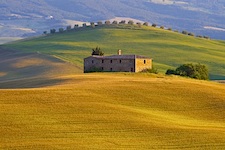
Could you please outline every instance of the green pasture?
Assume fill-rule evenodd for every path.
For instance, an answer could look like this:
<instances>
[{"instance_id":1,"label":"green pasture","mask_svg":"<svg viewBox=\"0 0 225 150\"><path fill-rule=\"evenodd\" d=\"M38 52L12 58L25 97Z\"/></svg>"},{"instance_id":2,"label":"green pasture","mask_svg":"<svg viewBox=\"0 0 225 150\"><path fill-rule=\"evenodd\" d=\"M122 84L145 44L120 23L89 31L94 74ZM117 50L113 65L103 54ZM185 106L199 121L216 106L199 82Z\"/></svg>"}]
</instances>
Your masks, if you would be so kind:
<instances>
[{"instance_id":1,"label":"green pasture","mask_svg":"<svg viewBox=\"0 0 225 150\"><path fill-rule=\"evenodd\" d=\"M225 149L225 86L221 84L205 81L200 81L175 77L169 77L158 75L142 74L104 73L94 74L79 74L56 79L65 81L60 84L43 88L31 89L20 89L0 90L0 149L15 149L19 150L32 149L72 149L127 149L200 149L217 150Z\"/></svg>"},{"instance_id":2,"label":"green pasture","mask_svg":"<svg viewBox=\"0 0 225 150\"><path fill-rule=\"evenodd\" d=\"M141 27L143 28L124 26L111 26L109 27L97 27L93 29L89 27L85 29L80 29L76 31L72 30L68 32L61 33L57 33L54 35L43 36L36 38L19 41L12 44L4 45L6 47L17 49L27 52L37 52L49 54L75 64L83 68L83 58L90 56L92 51L91 49L99 46L106 55L116 54L118 49L121 49L123 54L131 54L144 55L153 58L155 67L161 72L165 73L166 70L175 68L184 63L200 63L206 65L209 69L211 79L225 79L225 41L209 40L185 35L171 31L150 27Z\"/></svg>"}]
</instances>

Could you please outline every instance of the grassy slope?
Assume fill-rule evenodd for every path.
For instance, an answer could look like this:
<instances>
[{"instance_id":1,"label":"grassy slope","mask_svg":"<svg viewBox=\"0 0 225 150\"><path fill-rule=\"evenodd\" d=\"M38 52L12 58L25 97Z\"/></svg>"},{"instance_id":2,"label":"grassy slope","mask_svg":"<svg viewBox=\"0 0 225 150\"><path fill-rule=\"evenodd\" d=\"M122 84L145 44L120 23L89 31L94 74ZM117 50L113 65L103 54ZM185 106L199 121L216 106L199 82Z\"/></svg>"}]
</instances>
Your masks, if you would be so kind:
<instances>
[{"instance_id":1,"label":"grassy slope","mask_svg":"<svg viewBox=\"0 0 225 150\"><path fill-rule=\"evenodd\" d=\"M56 84L62 81L54 78L58 76L67 74L67 75L76 73L80 73L80 68L74 65L72 65L61 60L50 56L37 53L24 53L22 52L2 49L0 48L0 83L0 88L17 88L42 87L47 85Z\"/></svg>"},{"instance_id":2,"label":"grassy slope","mask_svg":"<svg viewBox=\"0 0 225 150\"><path fill-rule=\"evenodd\" d=\"M225 86L220 84L173 77L155 76L144 74L125 74L121 73L117 74L106 73L104 74L91 74L68 76L62 77L59 79L71 79L63 84L54 87L22 90L1 90L0 103L0 149L183 149L225 149Z\"/></svg>"},{"instance_id":3,"label":"grassy slope","mask_svg":"<svg viewBox=\"0 0 225 150\"><path fill-rule=\"evenodd\" d=\"M225 56L225 42L221 41L201 39L183 35L175 32L149 27L142 27L142 29L128 29L124 27L118 28L103 28L92 30L90 29L61 34L57 34L57 36L46 36L7 45L5 46L30 52L31 51L45 53L53 55L62 59L73 63L81 67L83 66L83 58L89 56L93 47L100 46L106 55L115 54L118 49L122 49L124 54L136 54L149 56L154 59L154 65L159 71L164 72L170 68L174 68L184 63L201 63L207 65L211 75L211 79L225 79L225 64L224 60Z\"/></svg>"}]
</instances>

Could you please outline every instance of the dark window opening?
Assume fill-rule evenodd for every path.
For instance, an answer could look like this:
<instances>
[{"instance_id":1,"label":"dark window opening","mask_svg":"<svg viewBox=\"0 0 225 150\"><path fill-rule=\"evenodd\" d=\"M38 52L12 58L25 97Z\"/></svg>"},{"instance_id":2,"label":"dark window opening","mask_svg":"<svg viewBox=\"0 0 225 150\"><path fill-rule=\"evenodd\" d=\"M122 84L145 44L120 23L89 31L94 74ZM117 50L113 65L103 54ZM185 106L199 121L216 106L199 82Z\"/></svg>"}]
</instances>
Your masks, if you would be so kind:
<instances>
[{"instance_id":1,"label":"dark window opening","mask_svg":"<svg viewBox=\"0 0 225 150\"><path fill-rule=\"evenodd\" d=\"M131 72L133 72L133 68L131 68Z\"/></svg>"},{"instance_id":2,"label":"dark window opening","mask_svg":"<svg viewBox=\"0 0 225 150\"><path fill-rule=\"evenodd\" d=\"M144 64L146 64L146 60L144 60Z\"/></svg>"},{"instance_id":3,"label":"dark window opening","mask_svg":"<svg viewBox=\"0 0 225 150\"><path fill-rule=\"evenodd\" d=\"M92 63L94 63L94 60L92 60Z\"/></svg>"},{"instance_id":4,"label":"dark window opening","mask_svg":"<svg viewBox=\"0 0 225 150\"><path fill-rule=\"evenodd\" d=\"M104 60L102 60L102 63L104 63Z\"/></svg>"},{"instance_id":5,"label":"dark window opening","mask_svg":"<svg viewBox=\"0 0 225 150\"><path fill-rule=\"evenodd\" d=\"M111 69L110 67L110 71L113 71L112 67Z\"/></svg>"},{"instance_id":6,"label":"dark window opening","mask_svg":"<svg viewBox=\"0 0 225 150\"><path fill-rule=\"evenodd\" d=\"M112 59L110 62L112 63Z\"/></svg>"},{"instance_id":7,"label":"dark window opening","mask_svg":"<svg viewBox=\"0 0 225 150\"><path fill-rule=\"evenodd\" d=\"M102 66L102 71L104 71L104 68Z\"/></svg>"},{"instance_id":8,"label":"dark window opening","mask_svg":"<svg viewBox=\"0 0 225 150\"><path fill-rule=\"evenodd\" d=\"M122 60L120 60L120 63L122 63Z\"/></svg>"}]
</instances>

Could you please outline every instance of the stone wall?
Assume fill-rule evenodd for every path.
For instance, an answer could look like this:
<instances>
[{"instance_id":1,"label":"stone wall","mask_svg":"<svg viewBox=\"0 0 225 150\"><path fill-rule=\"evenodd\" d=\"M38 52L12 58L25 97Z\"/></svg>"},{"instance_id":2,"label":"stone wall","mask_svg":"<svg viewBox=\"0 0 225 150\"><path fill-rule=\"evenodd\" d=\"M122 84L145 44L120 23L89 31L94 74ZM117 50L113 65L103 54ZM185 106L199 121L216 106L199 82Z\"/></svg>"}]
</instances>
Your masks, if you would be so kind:
<instances>
[{"instance_id":1,"label":"stone wall","mask_svg":"<svg viewBox=\"0 0 225 150\"><path fill-rule=\"evenodd\" d=\"M151 70L152 66L152 60L150 59L144 59L140 58L134 59L108 59L100 56L98 57L89 57L84 59L84 72L96 71L115 72L139 72L145 69L150 68Z\"/></svg>"},{"instance_id":2,"label":"stone wall","mask_svg":"<svg viewBox=\"0 0 225 150\"><path fill-rule=\"evenodd\" d=\"M137 58L136 61L135 65L136 67L135 72L139 72L144 70L145 69L152 69L152 59L145 59Z\"/></svg>"}]
</instances>

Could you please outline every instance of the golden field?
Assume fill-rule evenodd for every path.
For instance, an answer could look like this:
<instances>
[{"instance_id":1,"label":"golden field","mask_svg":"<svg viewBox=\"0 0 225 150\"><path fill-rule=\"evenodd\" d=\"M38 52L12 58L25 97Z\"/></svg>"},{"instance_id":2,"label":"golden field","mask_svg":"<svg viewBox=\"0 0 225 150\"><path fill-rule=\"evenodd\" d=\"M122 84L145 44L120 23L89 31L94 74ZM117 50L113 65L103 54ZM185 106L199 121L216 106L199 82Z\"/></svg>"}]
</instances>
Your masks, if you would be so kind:
<instances>
[{"instance_id":1,"label":"golden field","mask_svg":"<svg viewBox=\"0 0 225 150\"><path fill-rule=\"evenodd\" d=\"M138 149L202 149L206 150L225 149L225 85L210 81L201 81L173 76L158 75L143 73L97 73L83 74L83 58L89 56L93 47L100 46L107 55L114 54L118 49L122 49L124 54L137 54L152 57L154 65L162 74L168 69L173 68L185 63L203 63L209 68L210 79L223 80L225 71L224 67L225 45L224 41L210 40L183 35L179 33L151 27L138 28L134 26L112 26L94 29L86 28L63 33L59 33L18 41L0 46L0 140L0 149L12 150L37 149L43 150L60 149Z\"/></svg>"},{"instance_id":2,"label":"golden field","mask_svg":"<svg viewBox=\"0 0 225 150\"><path fill-rule=\"evenodd\" d=\"M52 77L52 80L57 80L61 81L45 87L37 88L2 89L0 99L0 149L88 149L214 149L225 149L225 85L208 81L200 81L172 76L156 75L141 73L136 74L128 73L93 73L91 74L78 74L63 76ZM18 88L20 84L24 84L25 80L19 80L16 82L11 82ZM36 79L30 79L30 82L35 83Z\"/></svg>"}]
</instances>

